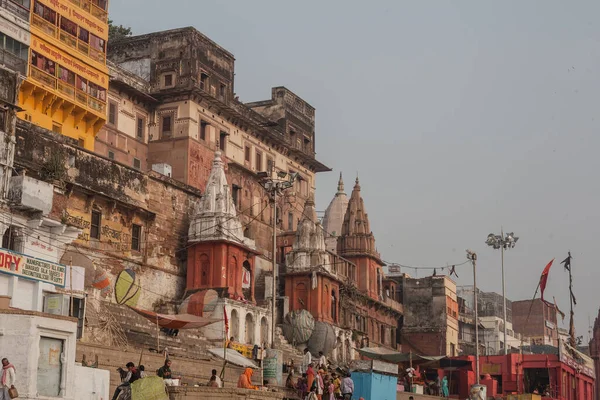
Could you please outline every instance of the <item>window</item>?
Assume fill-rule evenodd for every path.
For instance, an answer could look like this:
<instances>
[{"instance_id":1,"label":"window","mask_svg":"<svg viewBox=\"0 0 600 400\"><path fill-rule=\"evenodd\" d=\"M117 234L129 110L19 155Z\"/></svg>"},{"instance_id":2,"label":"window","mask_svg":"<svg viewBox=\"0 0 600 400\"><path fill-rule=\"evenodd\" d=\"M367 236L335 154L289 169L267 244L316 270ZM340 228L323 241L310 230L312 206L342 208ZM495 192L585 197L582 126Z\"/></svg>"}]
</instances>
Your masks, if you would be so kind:
<instances>
[{"instance_id":1,"label":"window","mask_svg":"<svg viewBox=\"0 0 600 400\"><path fill-rule=\"evenodd\" d=\"M171 136L172 134L172 116L170 115L166 115L162 117L162 125L161 123L162 136Z\"/></svg>"},{"instance_id":2,"label":"window","mask_svg":"<svg viewBox=\"0 0 600 400\"><path fill-rule=\"evenodd\" d=\"M78 141L78 146L84 148L85 146L85 139L81 138L79 138Z\"/></svg>"},{"instance_id":3,"label":"window","mask_svg":"<svg viewBox=\"0 0 600 400\"><path fill-rule=\"evenodd\" d=\"M77 339L81 339L83 334L84 318L84 307L85 299L73 297L72 307L71 311L70 316L78 319L77 326Z\"/></svg>"},{"instance_id":4,"label":"window","mask_svg":"<svg viewBox=\"0 0 600 400\"><path fill-rule=\"evenodd\" d=\"M294 217L293 213L289 212L288 215L288 229L289 231L293 231L294 229Z\"/></svg>"},{"instance_id":5,"label":"window","mask_svg":"<svg viewBox=\"0 0 600 400\"><path fill-rule=\"evenodd\" d=\"M29 47L26 45L16 40L9 36L3 35L5 34L0 33L0 48L4 48L8 52L14 55L23 60L27 60L29 56L28 51Z\"/></svg>"},{"instance_id":6,"label":"window","mask_svg":"<svg viewBox=\"0 0 600 400\"><path fill-rule=\"evenodd\" d=\"M250 146L245 146L245 160L246 162L250 162L251 160L251 150Z\"/></svg>"},{"instance_id":7,"label":"window","mask_svg":"<svg viewBox=\"0 0 600 400\"><path fill-rule=\"evenodd\" d=\"M208 83L209 77L207 74L203 73L201 73L200 76L200 87L202 90L206 90L208 89L209 81Z\"/></svg>"},{"instance_id":8,"label":"window","mask_svg":"<svg viewBox=\"0 0 600 400\"><path fill-rule=\"evenodd\" d=\"M112 160L116 159L115 158L115 153L113 151L109 150L108 153L108 158Z\"/></svg>"},{"instance_id":9,"label":"window","mask_svg":"<svg viewBox=\"0 0 600 400\"><path fill-rule=\"evenodd\" d=\"M268 156L267 157L267 167L266 171L271 172L273 171L274 167L274 161L272 157Z\"/></svg>"},{"instance_id":10,"label":"window","mask_svg":"<svg viewBox=\"0 0 600 400\"><path fill-rule=\"evenodd\" d=\"M132 225L131 242L131 249L136 251L140 251L141 247L141 236L142 228L140 225L134 224Z\"/></svg>"},{"instance_id":11,"label":"window","mask_svg":"<svg viewBox=\"0 0 600 400\"><path fill-rule=\"evenodd\" d=\"M262 171L262 154L260 151L256 151L255 161L255 165L256 171Z\"/></svg>"},{"instance_id":12,"label":"window","mask_svg":"<svg viewBox=\"0 0 600 400\"><path fill-rule=\"evenodd\" d=\"M206 141L207 133L207 128L208 124L207 122L202 120L200 123L200 130L199 137L200 135L200 140Z\"/></svg>"},{"instance_id":13,"label":"window","mask_svg":"<svg viewBox=\"0 0 600 400\"><path fill-rule=\"evenodd\" d=\"M219 137L219 148L224 154L225 152L226 146L226 142L228 134L225 132L221 131Z\"/></svg>"},{"instance_id":14,"label":"window","mask_svg":"<svg viewBox=\"0 0 600 400\"><path fill-rule=\"evenodd\" d=\"M145 119L142 117L137 116L136 123L137 124L136 129L137 138L142 140L144 139L144 135Z\"/></svg>"},{"instance_id":15,"label":"window","mask_svg":"<svg viewBox=\"0 0 600 400\"><path fill-rule=\"evenodd\" d=\"M165 87L169 87L173 85L173 78L172 74L168 74L164 76L164 85Z\"/></svg>"},{"instance_id":16,"label":"window","mask_svg":"<svg viewBox=\"0 0 600 400\"><path fill-rule=\"evenodd\" d=\"M98 211L93 211L92 210L91 217L90 237L94 239L100 239L101 227L101 213Z\"/></svg>"},{"instance_id":17,"label":"window","mask_svg":"<svg viewBox=\"0 0 600 400\"><path fill-rule=\"evenodd\" d=\"M7 110L1 109L0 110L0 131L6 131L7 129Z\"/></svg>"},{"instance_id":18,"label":"window","mask_svg":"<svg viewBox=\"0 0 600 400\"><path fill-rule=\"evenodd\" d=\"M111 101L110 103L109 101L109 108L108 123L114 126L116 126L117 120L117 104Z\"/></svg>"},{"instance_id":19,"label":"window","mask_svg":"<svg viewBox=\"0 0 600 400\"><path fill-rule=\"evenodd\" d=\"M240 192L241 194L241 187L240 187L236 185L232 185L232 197L234 204L239 212L240 208L241 202Z\"/></svg>"},{"instance_id":20,"label":"window","mask_svg":"<svg viewBox=\"0 0 600 400\"><path fill-rule=\"evenodd\" d=\"M62 126L59 124L53 123L52 126L52 132L60 134L62 133Z\"/></svg>"},{"instance_id":21,"label":"window","mask_svg":"<svg viewBox=\"0 0 600 400\"><path fill-rule=\"evenodd\" d=\"M219 86L219 99L223 101L225 100L226 90L226 85L221 83Z\"/></svg>"},{"instance_id":22,"label":"window","mask_svg":"<svg viewBox=\"0 0 600 400\"><path fill-rule=\"evenodd\" d=\"M14 226L10 226L4 233L2 239L2 246L3 248L18 252L23 252L23 242L22 233L20 229Z\"/></svg>"},{"instance_id":23,"label":"window","mask_svg":"<svg viewBox=\"0 0 600 400\"><path fill-rule=\"evenodd\" d=\"M42 18L54 25L56 25L57 19L57 13L49 7L45 6L40 3L36 1L33 11L35 15L37 15Z\"/></svg>"},{"instance_id":24,"label":"window","mask_svg":"<svg viewBox=\"0 0 600 400\"><path fill-rule=\"evenodd\" d=\"M89 34L89 43L91 48L101 53L105 53L106 44L104 40L98 37L93 34Z\"/></svg>"},{"instance_id":25,"label":"window","mask_svg":"<svg viewBox=\"0 0 600 400\"><path fill-rule=\"evenodd\" d=\"M70 20L62 16L61 15L60 22L60 26L61 30L69 34L74 37L78 36L77 35L77 28L78 28L77 24Z\"/></svg>"},{"instance_id":26,"label":"window","mask_svg":"<svg viewBox=\"0 0 600 400\"><path fill-rule=\"evenodd\" d=\"M80 41L81 42L85 43L89 43L89 31L81 27L79 27L79 33L78 37Z\"/></svg>"},{"instance_id":27,"label":"window","mask_svg":"<svg viewBox=\"0 0 600 400\"><path fill-rule=\"evenodd\" d=\"M133 162L133 167L137 169L141 169L141 160L139 159L134 157Z\"/></svg>"}]
</instances>

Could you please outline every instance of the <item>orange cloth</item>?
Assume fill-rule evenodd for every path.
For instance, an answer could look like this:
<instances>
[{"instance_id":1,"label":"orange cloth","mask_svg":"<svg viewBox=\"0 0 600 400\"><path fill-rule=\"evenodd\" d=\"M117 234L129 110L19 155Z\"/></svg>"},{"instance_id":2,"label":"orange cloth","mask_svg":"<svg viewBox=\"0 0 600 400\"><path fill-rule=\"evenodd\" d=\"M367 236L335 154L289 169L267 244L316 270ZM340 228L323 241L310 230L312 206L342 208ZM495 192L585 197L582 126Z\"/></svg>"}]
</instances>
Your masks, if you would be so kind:
<instances>
[{"instance_id":1,"label":"orange cloth","mask_svg":"<svg viewBox=\"0 0 600 400\"><path fill-rule=\"evenodd\" d=\"M312 387L315 378L315 374L313 369L312 366L309 366L306 373L307 373L307 381L308 391L310 391Z\"/></svg>"},{"instance_id":2,"label":"orange cloth","mask_svg":"<svg viewBox=\"0 0 600 400\"><path fill-rule=\"evenodd\" d=\"M252 378L253 372L252 368L246 368L244 372L244 373L241 374L239 378L237 387L239 388L250 389L256 390L258 388L256 386L252 385L251 376Z\"/></svg>"}]
</instances>

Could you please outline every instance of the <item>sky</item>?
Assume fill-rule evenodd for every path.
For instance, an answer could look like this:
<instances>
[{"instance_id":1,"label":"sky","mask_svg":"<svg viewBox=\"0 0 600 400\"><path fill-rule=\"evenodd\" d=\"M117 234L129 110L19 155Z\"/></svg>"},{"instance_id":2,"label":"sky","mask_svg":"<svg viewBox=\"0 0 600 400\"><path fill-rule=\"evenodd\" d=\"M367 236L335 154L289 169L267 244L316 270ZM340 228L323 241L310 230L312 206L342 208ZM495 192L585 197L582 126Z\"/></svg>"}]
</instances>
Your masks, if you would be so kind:
<instances>
[{"instance_id":1,"label":"sky","mask_svg":"<svg viewBox=\"0 0 600 400\"><path fill-rule=\"evenodd\" d=\"M335 192L339 171L343 172L348 196L358 174L377 247L384 260L411 266L442 266L464 262L466 249L477 251L478 288L502 293L500 252L485 246L487 234L513 231L520 238L515 248L505 252L506 295L511 300L531 299L544 266L555 257L545 298L556 297L560 309L569 312L568 275L559 263L572 251L577 335L587 342L589 326L598 315L600 270L595 263L600 227L600 156L600 113L600 3L596 1L458 1L452 2L381 0L284 1L280 0L171 0L167 8L162 0L111 0L110 16L116 23L131 27L135 35L192 25L236 56L235 91L243 102L269 99L271 87L285 85L316 108L316 157L334 171L318 174L316 188L317 209L324 211ZM459 285L473 285L470 265L457 267ZM405 269L411 276L429 276L433 271Z\"/></svg>"}]
</instances>

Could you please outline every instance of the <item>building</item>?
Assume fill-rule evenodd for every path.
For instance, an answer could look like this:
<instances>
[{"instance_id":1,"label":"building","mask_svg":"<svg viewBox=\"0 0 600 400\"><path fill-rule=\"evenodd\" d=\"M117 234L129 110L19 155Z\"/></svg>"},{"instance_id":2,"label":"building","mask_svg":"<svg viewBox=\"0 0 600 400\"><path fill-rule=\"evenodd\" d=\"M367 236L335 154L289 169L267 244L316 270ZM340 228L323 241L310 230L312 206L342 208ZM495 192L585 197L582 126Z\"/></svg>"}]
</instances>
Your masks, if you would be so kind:
<instances>
[{"instance_id":1,"label":"building","mask_svg":"<svg viewBox=\"0 0 600 400\"><path fill-rule=\"evenodd\" d=\"M31 4L30 0L2 0L0 3L0 65L2 65L7 69L17 72L23 76L27 76L29 52L29 48L31 43L30 24L30 12Z\"/></svg>"},{"instance_id":2,"label":"building","mask_svg":"<svg viewBox=\"0 0 600 400\"><path fill-rule=\"evenodd\" d=\"M355 266L356 274L354 278L342 292L341 298L349 298L348 306L343 308L346 315L350 315L350 327L356 331L358 338L363 342L359 345L382 346L397 349L397 331L401 329L404 309L402 304L391 297L387 297L383 287L384 280L383 263L375 245L375 237L370 228L368 216L361 193L361 187L357 178L346 210L337 244L337 255L349 261ZM327 220L333 216L326 215Z\"/></svg>"},{"instance_id":3,"label":"building","mask_svg":"<svg viewBox=\"0 0 600 400\"><path fill-rule=\"evenodd\" d=\"M456 284L446 275L421 278L404 277L403 284L404 323L402 329L402 346L404 352L411 351L421 355L432 356L444 355L451 356L458 356L458 306L456 294Z\"/></svg>"},{"instance_id":4,"label":"building","mask_svg":"<svg viewBox=\"0 0 600 400\"><path fill-rule=\"evenodd\" d=\"M107 91L109 82L106 64L106 45L108 38L108 0L79 0L75 1L63 0L35 0L18 2L31 10L30 29L31 35L27 73L27 77L20 89L19 104L23 110L19 113L19 117L41 127L70 137L78 141L78 145L87 149L93 149L96 135L106 120Z\"/></svg>"},{"instance_id":5,"label":"building","mask_svg":"<svg viewBox=\"0 0 600 400\"><path fill-rule=\"evenodd\" d=\"M558 347L558 337L557 310L556 306L544 302L540 299L534 300L525 300L512 302L512 309L513 323L515 331L531 339L532 344L541 345L548 345Z\"/></svg>"},{"instance_id":6,"label":"building","mask_svg":"<svg viewBox=\"0 0 600 400\"><path fill-rule=\"evenodd\" d=\"M487 395L494 398L517 394L521 395L534 394L538 393L545 398L565 400L584 400L592 398L595 388L595 370L591 359L578 351L566 345L544 354L514 354L480 357L480 374L485 375L489 374L489 378L481 379L480 383L487 386ZM450 396L460 398L467 398L476 379L473 366L469 368L460 368L450 373ZM475 364L475 356L456 357L457 359Z\"/></svg>"},{"instance_id":7,"label":"building","mask_svg":"<svg viewBox=\"0 0 600 400\"><path fill-rule=\"evenodd\" d=\"M327 250L333 252L337 252L337 239L341 233L343 221L348 207L349 200L344 190L344 184L341 172L336 193L334 197L331 201L326 210L322 223L323 228L326 236L325 239Z\"/></svg>"},{"instance_id":8,"label":"building","mask_svg":"<svg viewBox=\"0 0 600 400\"><path fill-rule=\"evenodd\" d=\"M589 351L590 355L593 360L595 371L600 371L600 309L598 315L594 322L592 333L592 337L590 339L589 347ZM600 400L600 391L596 386L595 391L595 400Z\"/></svg>"}]
</instances>

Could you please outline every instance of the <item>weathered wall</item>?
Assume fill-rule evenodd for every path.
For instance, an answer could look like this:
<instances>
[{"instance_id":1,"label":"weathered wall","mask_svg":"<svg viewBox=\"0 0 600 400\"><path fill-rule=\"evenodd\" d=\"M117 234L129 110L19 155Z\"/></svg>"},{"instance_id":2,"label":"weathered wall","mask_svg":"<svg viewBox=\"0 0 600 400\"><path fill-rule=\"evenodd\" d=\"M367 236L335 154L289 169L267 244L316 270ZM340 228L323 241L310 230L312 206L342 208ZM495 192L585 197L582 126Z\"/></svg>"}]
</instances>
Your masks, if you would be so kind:
<instances>
[{"instance_id":1,"label":"weathered wall","mask_svg":"<svg viewBox=\"0 0 600 400\"><path fill-rule=\"evenodd\" d=\"M557 314L556 309L545 304L539 298L533 301L527 300L512 302L512 318L514 331L528 337L530 337L540 344L548 344L556 346L558 337ZM544 340L544 343L539 343L540 340Z\"/></svg>"},{"instance_id":2,"label":"weathered wall","mask_svg":"<svg viewBox=\"0 0 600 400\"><path fill-rule=\"evenodd\" d=\"M51 381L64 389L62 398L76 400L74 391L76 331L77 325L74 319L62 317L49 317L39 313L14 310L10 311L0 311L0 353L15 365L18 382L19 398L28 399L38 398L38 380L42 378L38 369L40 357L40 341L41 337L63 340L63 353L52 353L48 355L50 365L61 364L61 375L60 381ZM63 356L63 363L59 362Z\"/></svg>"},{"instance_id":3,"label":"weathered wall","mask_svg":"<svg viewBox=\"0 0 600 400\"><path fill-rule=\"evenodd\" d=\"M204 399L219 400L221 399L226 400L232 399L241 400L284 399L282 398L291 398L283 392L275 392L240 389L231 389L227 388L221 389L204 387L170 387L168 390L170 400L200 400Z\"/></svg>"}]
</instances>

